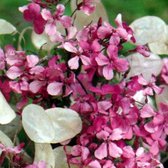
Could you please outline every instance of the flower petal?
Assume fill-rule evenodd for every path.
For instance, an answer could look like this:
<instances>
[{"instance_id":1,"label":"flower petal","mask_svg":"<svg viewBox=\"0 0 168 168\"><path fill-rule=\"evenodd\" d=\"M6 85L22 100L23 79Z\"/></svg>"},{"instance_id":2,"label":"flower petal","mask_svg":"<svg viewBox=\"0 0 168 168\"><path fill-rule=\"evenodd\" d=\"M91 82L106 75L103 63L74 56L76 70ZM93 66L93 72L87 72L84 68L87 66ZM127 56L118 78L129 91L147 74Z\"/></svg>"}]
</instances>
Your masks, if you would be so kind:
<instances>
[{"instance_id":1,"label":"flower petal","mask_svg":"<svg viewBox=\"0 0 168 168\"><path fill-rule=\"evenodd\" d=\"M79 58L80 57L76 56L72 58L68 61L69 68L70 67L72 69L78 69L79 65Z\"/></svg>"},{"instance_id":2,"label":"flower petal","mask_svg":"<svg viewBox=\"0 0 168 168\"><path fill-rule=\"evenodd\" d=\"M38 56L34 55L27 55L26 57L28 65L29 68L30 66L30 68L35 66L39 61L39 60Z\"/></svg>"},{"instance_id":3,"label":"flower petal","mask_svg":"<svg viewBox=\"0 0 168 168\"><path fill-rule=\"evenodd\" d=\"M112 70L111 66L107 65L108 66L103 67L103 75L107 80L111 80L113 77L113 68Z\"/></svg>"},{"instance_id":4,"label":"flower petal","mask_svg":"<svg viewBox=\"0 0 168 168\"><path fill-rule=\"evenodd\" d=\"M115 143L111 142L109 142L109 155L114 158L116 158L120 157L122 153L123 153L121 148L118 147Z\"/></svg>"},{"instance_id":5,"label":"flower petal","mask_svg":"<svg viewBox=\"0 0 168 168\"><path fill-rule=\"evenodd\" d=\"M96 149L94 154L96 158L101 160L102 159L106 158L108 154L107 149L107 144L105 143L103 143Z\"/></svg>"},{"instance_id":6,"label":"flower petal","mask_svg":"<svg viewBox=\"0 0 168 168\"><path fill-rule=\"evenodd\" d=\"M21 75L22 74L22 70L18 67L17 66L13 66L11 67L10 67L6 73L7 76L11 79L15 79Z\"/></svg>"},{"instance_id":7,"label":"flower petal","mask_svg":"<svg viewBox=\"0 0 168 168\"><path fill-rule=\"evenodd\" d=\"M74 24L78 29L79 30L83 28L85 26L91 23L91 22L93 23L97 23L97 22L99 19L101 17L103 21L108 21L108 17L105 9L102 3L100 2L102 1L95 1L95 5L96 5L95 11L91 14L89 16L82 11L76 11L75 20L74 19ZM77 7L76 8L76 3L75 1L71 1L71 8L73 12Z\"/></svg>"},{"instance_id":8,"label":"flower petal","mask_svg":"<svg viewBox=\"0 0 168 168\"><path fill-rule=\"evenodd\" d=\"M62 91L63 83L59 82L54 82L50 83L47 87L47 91L50 95L54 96L58 96L62 94Z\"/></svg>"}]
</instances>

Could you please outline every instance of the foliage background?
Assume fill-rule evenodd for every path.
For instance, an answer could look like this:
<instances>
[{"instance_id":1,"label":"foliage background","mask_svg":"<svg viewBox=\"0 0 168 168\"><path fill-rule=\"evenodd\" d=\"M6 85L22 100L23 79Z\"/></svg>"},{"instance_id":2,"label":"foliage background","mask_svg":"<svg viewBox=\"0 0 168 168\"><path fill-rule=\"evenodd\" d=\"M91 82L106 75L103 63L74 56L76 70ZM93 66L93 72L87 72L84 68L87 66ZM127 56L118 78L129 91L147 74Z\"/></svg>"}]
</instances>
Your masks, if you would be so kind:
<instances>
[{"instance_id":1,"label":"foliage background","mask_svg":"<svg viewBox=\"0 0 168 168\"><path fill-rule=\"evenodd\" d=\"M123 16L123 20L127 22L129 24L136 19L143 16L148 15L153 15L161 17L167 24L168 22L168 1L166 0L102 0L103 3L107 11L109 17L109 21L113 24L114 18L118 15L116 14L121 13ZM22 14L18 11L18 7L21 6L25 5L31 0L0 0L0 18L6 19L6 20L10 22L15 26L16 26L19 31L23 30L23 28L28 27L26 26L31 25L23 20ZM2 47L10 42L11 43L16 47L17 47L17 36L13 36L11 39L11 36L7 36L3 37L0 37L1 43L0 41L0 46ZM26 34L25 38L26 42L24 50L35 50L34 46L31 43L30 34ZM71 10L67 10L67 12L69 11Z\"/></svg>"},{"instance_id":2,"label":"foliage background","mask_svg":"<svg viewBox=\"0 0 168 168\"><path fill-rule=\"evenodd\" d=\"M111 21L112 22L118 13L122 13L123 15L124 20L128 23L130 23L134 20L140 17L147 15L155 15L160 17L168 23L168 1L166 0L102 0L103 4L104 4L108 14L110 22ZM25 22L23 22L22 15L18 11L18 7L26 4L28 0L0 0L0 18L3 18L8 20L21 29L21 28L26 26Z\"/></svg>"},{"instance_id":3,"label":"foliage background","mask_svg":"<svg viewBox=\"0 0 168 168\"><path fill-rule=\"evenodd\" d=\"M166 0L102 0L103 3L107 11L109 17L109 21L113 24L114 18L118 15L116 14L121 13L123 16L123 20L127 22L129 24L136 19L143 16L148 15L153 15L161 17L167 24L168 22L168 1ZM0 18L6 19L6 20L10 22L15 26L16 26L19 31L23 30L23 28L28 26L30 24L26 22L25 22L23 18L21 13L18 11L18 7L21 6L26 5L29 0L0 0ZM12 38L10 37L12 36L6 36L4 37L0 37L1 41L0 45L1 47L9 43L9 41L14 44L15 48L17 46L16 42L17 40L16 36ZM31 35L27 35L25 41L26 39L26 48L23 48L29 50L34 50L35 49L31 43L30 36ZM71 10L66 10L69 11Z\"/></svg>"}]
</instances>

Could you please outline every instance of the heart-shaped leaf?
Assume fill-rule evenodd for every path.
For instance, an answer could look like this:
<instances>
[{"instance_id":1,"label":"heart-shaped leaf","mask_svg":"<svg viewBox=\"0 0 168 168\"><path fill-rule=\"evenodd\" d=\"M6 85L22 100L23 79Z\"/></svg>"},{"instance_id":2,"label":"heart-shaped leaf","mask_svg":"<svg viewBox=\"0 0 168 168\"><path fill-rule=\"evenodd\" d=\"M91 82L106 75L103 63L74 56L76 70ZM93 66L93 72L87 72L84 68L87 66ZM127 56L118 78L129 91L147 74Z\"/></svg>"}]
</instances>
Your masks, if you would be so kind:
<instances>
[{"instance_id":1,"label":"heart-shaped leaf","mask_svg":"<svg viewBox=\"0 0 168 168\"><path fill-rule=\"evenodd\" d=\"M37 162L43 161L45 162L47 166L46 168L55 168L55 158L53 150L50 144L45 144L35 143L35 154L34 163L39 163Z\"/></svg>"},{"instance_id":2,"label":"heart-shaped leaf","mask_svg":"<svg viewBox=\"0 0 168 168\"><path fill-rule=\"evenodd\" d=\"M132 54L127 57L130 64L130 71L128 75L128 77L132 77L133 76L142 74L144 78L148 81L151 79L152 74L156 76L160 74L162 67L162 63L163 65L161 58L157 55L151 53L149 57L145 57L138 53L134 53Z\"/></svg>"},{"instance_id":3,"label":"heart-shaped leaf","mask_svg":"<svg viewBox=\"0 0 168 168\"><path fill-rule=\"evenodd\" d=\"M1 131L0 132L0 143L1 143L7 147L13 147L13 144L10 138L5 134Z\"/></svg>"},{"instance_id":4,"label":"heart-shaped leaf","mask_svg":"<svg viewBox=\"0 0 168 168\"><path fill-rule=\"evenodd\" d=\"M100 2L102 1L97 1L95 0L95 4L96 6L95 10L92 14L88 15L86 14L82 11L76 11L76 12L74 16L75 22L74 20L74 24L79 30L81 29L85 26L86 26L92 22L92 23L96 23L99 19L101 17L103 21L108 21L108 17L105 9L102 3ZM71 1L71 9L73 12L76 8L76 1L72 0L74 1ZM82 1L78 1L79 3Z\"/></svg>"},{"instance_id":5,"label":"heart-shaped leaf","mask_svg":"<svg viewBox=\"0 0 168 168\"><path fill-rule=\"evenodd\" d=\"M155 97L156 102L158 109L161 102L162 103L168 104L168 86L164 85L159 86L163 88L163 92L162 90L161 94L156 94Z\"/></svg>"},{"instance_id":6,"label":"heart-shaped leaf","mask_svg":"<svg viewBox=\"0 0 168 168\"><path fill-rule=\"evenodd\" d=\"M15 32L16 32L16 28L10 23L3 19L0 19L0 35L5 34L11 34Z\"/></svg>"},{"instance_id":7,"label":"heart-shaped leaf","mask_svg":"<svg viewBox=\"0 0 168 168\"><path fill-rule=\"evenodd\" d=\"M63 146L59 146L61 147L58 147L54 149L55 161L55 168L69 168L67 161L66 153L65 152L63 148ZM70 146L66 146L66 151L70 152L71 148ZM76 168L78 167L74 165L70 165L71 168Z\"/></svg>"},{"instance_id":8,"label":"heart-shaped leaf","mask_svg":"<svg viewBox=\"0 0 168 168\"><path fill-rule=\"evenodd\" d=\"M168 26L166 26L167 30L167 35L165 32L165 39L167 40L163 41L158 41L151 43L148 44L150 51L155 54L160 54L158 55L162 54L166 54L167 56L168 52Z\"/></svg>"},{"instance_id":9,"label":"heart-shaped leaf","mask_svg":"<svg viewBox=\"0 0 168 168\"><path fill-rule=\"evenodd\" d=\"M143 45L149 43L160 41L165 41L166 39L167 32L167 28L166 24L163 20L158 17L154 16L147 16L140 18L135 20L135 21L131 23L130 27L133 29L135 38L136 38L136 43L139 44Z\"/></svg>"},{"instance_id":10,"label":"heart-shaped leaf","mask_svg":"<svg viewBox=\"0 0 168 168\"><path fill-rule=\"evenodd\" d=\"M10 107L2 93L0 91L0 124L7 124L11 122L16 116L16 115L12 108Z\"/></svg>"},{"instance_id":11,"label":"heart-shaped leaf","mask_svg":"<svg viewBox=\"0 0 168 168\"><path fill-rule=\"evenodd\" d=\"M5 125L0 125L0 130L4 131L2 132L4 133L8 136L9 136L10 139L13 139L15 135L17 130L19 130L20 126L21 126L20 121L20 117L18 116L16 116L11 122Z\"/></svg>"},{"instance_id":12,"label":"heart-shaped leaf","mask_svg":"<svg viewBox=\"0 0 168 168\"><path fill-rule=\"evenodd\" d=\"M74 111L70 109L58 108L53 108L45 110L41 107L37 105L32 104L25 107L22 114L22 121L25 131L28 135L32 141L39 143L58 143L72 138L81 131L82 127L82 122L78 114Z\"/></svg>"},{"instance_id":13,"label":"heart-shaped leaf","mask_svg":"<svg viewBox=\"0 0 168 168\"><path fill-rule=\"evenodd\" d=\"M78 114L74 111L70 109L60 108L52 108L45 111L51 120L53 124L56 135L52 142L53 143L57 143L62 142L64 141L72 138L81 131L82 125L81 119L80 118Z\"/></svg>"},{"instance_id":14,"label":"heart-shaped leaf","mask_svg":"<svg viewBox=\"0 0 168 168\"><path fill-rule=\"evenodd\" d=\"M36 34L33 30L31 37L33 45L38 49L40 49L42 47L43 50L51 50L54 46L55 44L51 42L48 36L46 36L48 35L44 33L39 35L40 34Z\"/></svg>"},{"instance_id":15,"label":"heart-shaped leaf","mask_svg":"<svg viewBox=\"0 0 168 168\"><path fill-rule=\"evenodd\" d=\"M53 125L50 119L46 113L45 112L43 108L37 105L31 104L27 106L23 109L22 117L22 121L23 127L25 130L25 131L31 140L37 143L49 143L54 139L56 131L53 129Z\"/></svg>"},{"instance_id":16,"label":"heart-shaped leaf","mask_svg":"<svg viewBox=\"0 0 168 168\"><path fill-rule=\"evenodd\" d=\"M159 42L156 42L148 44L150 51L156 54L160 54L159 55L163 54L168 55L168 45L165 43Z\"/></svg>"}]
</instances>

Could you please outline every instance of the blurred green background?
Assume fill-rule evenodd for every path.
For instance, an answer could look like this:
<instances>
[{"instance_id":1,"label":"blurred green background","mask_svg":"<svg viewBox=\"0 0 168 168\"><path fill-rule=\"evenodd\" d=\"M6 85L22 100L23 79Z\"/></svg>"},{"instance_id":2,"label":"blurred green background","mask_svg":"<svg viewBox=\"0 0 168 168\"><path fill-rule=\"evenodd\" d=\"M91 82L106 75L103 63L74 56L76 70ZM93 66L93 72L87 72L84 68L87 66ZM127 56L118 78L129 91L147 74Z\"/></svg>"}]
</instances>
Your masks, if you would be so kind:
<instances>
[{"instance_id":1,"label":"blurred green background","mask_svg":"<svg viewBox=\"0 0 168 168\"><path fill-rule=\"evenodd\" d=\"M130 23L137 18L147 15L155 15L160 17L168 23L168 0L102 0L103 4L104 4L108 14L110 21L112 22L118 13L122 13L123 17L123 21L124 19L128 24ZM27 25L22 18L22 14L18 11L18 7L27 4L28 0L0 0L0 18L3 18L11 22L20 29L26 26Z\"/></svg>"},{"instance_id":2,"label":"blurred green background","mask_svg":"<svg viewBox=\"0 0 168 168\"><path fill-rule=\"evenodd\" d=\"M103 3L107 12L109 19L109 20L113 25L114 21L114 20L118 13L121 13L123 16L123 21L125 21L129 24L136 19L146 15L153 15L158 16L163 19L167 24L168 22L168 0L101 0ZM32 25L24 20L21 12L19 12L18 7L28 4L31 0L0 0L0 18L1 18L5 19L13 24L17 29L20 32L26 27L30 25ZM19 34L13 36L10 35L0 36L0 46L3 47L8 44L13 44L16 48L18 45L18 38ZM21 44L24 50L29 51L34 51L35 53L39 52L37 50L31 42L31 31L27 31L25 35L24 34L25 42L24 44L22 40ZM69 8L66 12L70 12ZM61 0L64 1L66 0Z\"/></svg>"}]
</instances>

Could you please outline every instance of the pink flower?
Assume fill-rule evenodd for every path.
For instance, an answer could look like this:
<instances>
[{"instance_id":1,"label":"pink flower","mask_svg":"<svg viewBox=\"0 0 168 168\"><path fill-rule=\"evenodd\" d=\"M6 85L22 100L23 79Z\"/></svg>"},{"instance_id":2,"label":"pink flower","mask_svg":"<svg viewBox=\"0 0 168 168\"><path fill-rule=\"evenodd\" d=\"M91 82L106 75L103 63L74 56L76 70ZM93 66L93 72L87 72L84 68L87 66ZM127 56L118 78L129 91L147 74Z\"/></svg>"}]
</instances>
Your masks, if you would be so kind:
<instances>
[{"instance_id":1,"label":"pink flower","mask_svg":"<svg viewBox=\"0 0 168 168\"><path fill-rule=\"evenodd\" d=\"M115 21L117 25L118 26L116 30L117 32L120 36L122 38L127 41L132 41L134 43L135 42L135 38L134 38L132 29L125 24L127 23L123 23L122 20L122 15L120 14L118 14L115 20Z\"/></svg>"},{"instance_id":2,"label":"pink flower","mask_svg":"<svg viewBox=\"0 0 168 168\"><path fill-rule=\"evenodd\" d=\"M39 61L39 60L38 56L34 55L27 55L26 57L27 65L30 69L31 68L35 66Z\"/></svg>"},{"instance_id":3,"label":"pink flower","mask_svg":"<svg viewBox=\"0 0 168 168\"><path fill-rule=\"evenodd\" d=\"M82 10L85 14L90 15L95 9L94 0L83 0L82 2L78 4L77 8L80 10Z\"/></svg>"},{"instance_id":4,"label":"pink flower","mask_svg":"<svg viewBox=\"0 0 168 168\"><path fill-rule=\"evenodd\" d=\"M5 66L5 55L2 49L0 47L0 70L4 70Z\"/></svg>"},{"instance_id":5,"label":"pink flower","mask_svg":"<svg viewBox=\"0 0 168 168\"><path fill-rule=\"evenodd\" d=\"M111 80L113 78L114 74L113 70L116 70L120 72L126 72L124 71L128 70L128 63L126 59L118 58L118 48L116 46L110 45L107 49L107 54L109 55L105 56L105 55L101 53L95 58L97 63L101 68L102 66L102 71L103 75L107 80Z\"/></svg>"},{"instance_id":6,"label":"pink flower","mask_svg":"<svg viewBox=\"0 0 168 168\"><path fill-rule=\"evenodd\" d=\"M80 49L78 49L69 42L65 42L63 45L64 49L74 54L75 56L73 58L69 59L68 64L71 69L78 69L79 67L79 62L80 58L82 62L84 65L89 65L90 63L90 59L86 56L82 54L83 52L82 48L80 47L78 48Z\"/></svg>"},{"instance_id":7,"label":"pink flower","mask_svg":"<svg viewBox=\"0 0 168 168\"><path fill-rule=\"evenodd\" d=\"M46 22L42 17L41 13L40 12L40 6L38 4L34 3L30 3L22 12L23 12L24 18L26 21L31 22L33 23L34 29L37 34L39 34L43 33L45 24L46 24Z\"/></svg>"},{"instance_id":8,"label":"pink flower","mask_svg":"<svg viewBox=\"0 0 168 168\"><path fill-rule=\"evenodd\" d=\"M91 168L101 168L101 166L98 160L94 160L92 161L87 165Z\"/></svg>"},{"instance_id":9,"label":"pink flower","mask_svg":"<svg viewBox=\"0 0 168 168\"><path fill-rule=\"evenodd\" d=\"M156 114L153 109L149 104L145 104L147 105L144 105L140 111L142 119L143 118L149 118L155 116Z\"/></svg>"},{"instance_id":10,"label":"pink flower","mask_svg":"<svg viewBox=\"0 0 168 168\"><path fill-rule=\"evenodd\" d=\"M9 68L6 74L8 78L13 79L15 79L23 74L23 72L20 68L16 66L13 66Z\"/></svg>"},{"instance_id":11,"label":"pink flower","mask_svg":"<svg viewBox=\"0 0 168 168\"><path fill-rule=\"evenodd\" d=\"M107 38L111 36L114 30L114 28L107 22L103 22L101 26L98 28L97 33L98 38L103 39Z\"/></svg>"},{"instance_id":12,"label":"pink flower","mask_svg":"<svg viewBox=\"0 0 168 168\"><path fill-rule=\"evenodd\" d=\"M10 95L11 91L11 89L9 85L9 80L5 79L4 82L1 77L0 80L0 89L1 91L5 97L7 101L9 101L11 97Z\"/></svg>"},{"instance_id":13,"label":"pink flower","mask_svg":"<svg viewBox=\"0 0 168 168\"><path fill-rule=\"evenodd\" d=\"M68 16L63 15L64 13L65 7L61 4L60 4L56 6L56 10L54 14L52 15L50 11L46 9L43 9L41 13L44 20L47 22L45 26L45 32L50 36L56 35L57 36L61 38L61 34L60 33L57 29L58 22L59 23L60 23L65 27L63 28L67 28L71 26L71 18Z\"/></svg>"},{"instance_id":14,"label":"pink flower","mask_svg":"<svg viewBox=\"0 0 168 168\"><path fill-rule=\"evenodd\" d=\"M14 47L10 45L6 45L8 46L5 46L5 53L6 61L9 66L20 66L24 65L25 57L25 52L23 51L16 51Z\"/></svg>"},{"instance_id":15,"label":"pink flower","mask_svg":"<svg viewBox=\"0 0 168 168\"><path fill-rule=\"evenodd\" d=\"M105 143L103 143L95 150L94 154L96 158L101 160L102 159L106 158L108 155L108 150L107 152L108 147L107 149L107 143L103 142Z\"/></svg>"},{"instance_id":16,"label":"pink flower","mask_svg":"<svg viewBox=\"0 0 168 168\"><path fill-rule=\"evenodd\" d=\"M142 55L146 57L149 57L150 55L149 49L145 46L137 46L135 50L133 51L136 51Z\"/></svg>"},{"instance_id":17,"label":"pink flower","mask_svg":"<svg viewBox=\"0 0 168 168\"><path fill-rule=\"evenodd\" d=\"M122 150L119 146L112 142L109 142L109 155L114 158L117 158L121 156L123 152L122 151Z\"/></svg>"},{"instance_id":18,"label":"pink flower","mask_svg":"<svg viewBox=\"0 0 168 168\"><path fill-rule=\"evenodd\" d=\"M161 77L167 85L168 83L168 59L166 58L164 58L163 61L163 65L161 73Z\"/></svg>"},{"instance_id":19,"label":"pink flower","mask_svg":"<svg viewBox=\"0 0 168 168\"><path fill-rule=\"evenodd\" d=\"M22 152L23 146L24 148L24 143L19 144L18 146L12 147L6 147L2 144L0 144L0 147L2 151L4 151L8 156L8 154L12 154L16 155Z\"/></svg>"},{"instance_id":20,"label":"pink flower","mask_svg":"<svg viewBox=\"0 0 168 168\"><path fill-rule=\"evenodd\" d=\"M62 94L62 91L63 83L59 82L54 82L50 83L47 87L47 91L50 95L54 96L58 96Z\"/></svg>"},{"instance_id":21,"label":"pink flower","mask_svg":"<svg viewBox=\"0 0 168 168\"><path fill-rule=\"evenodd\" d=\"M138 82L142 85L145 86L144 91L143 89L144 95L151 95L155 94L153 93L154 91L157 95L158 94L162 92L162 88L158 87L155 82L156 82L156 77L154 75L152 76L150 81L149 82L144 79L142 75L141 74L138 78Z\"/></svg>"}]
</instances>

